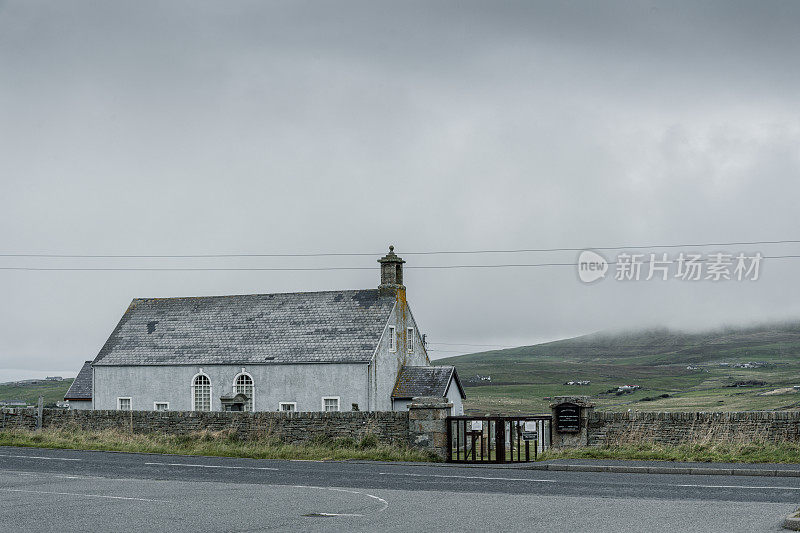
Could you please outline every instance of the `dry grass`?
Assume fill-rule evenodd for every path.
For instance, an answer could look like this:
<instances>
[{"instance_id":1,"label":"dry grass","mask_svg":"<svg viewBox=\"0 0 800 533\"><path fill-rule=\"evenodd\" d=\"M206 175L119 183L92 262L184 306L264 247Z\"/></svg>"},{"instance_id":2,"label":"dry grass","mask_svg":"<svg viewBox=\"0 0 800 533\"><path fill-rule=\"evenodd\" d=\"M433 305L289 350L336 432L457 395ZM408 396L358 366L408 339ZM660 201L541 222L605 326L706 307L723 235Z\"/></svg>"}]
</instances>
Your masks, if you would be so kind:
<instances>
[{"instance_id":1,"label":"dry grass","mask_svg":"<svg viewBox=\"0 0 800 533\"><path fill-rule=\"evenodd\" d=\"M233 431L205 431L184 435L144 434L118 430L84 431L71 428L55 428L35 432L24 430L0 430L0 445L65 449L93 450L235 457L262 459L288 459L339 460L356 459L390 461L435 461L435 457L421 451L406 447L381 445L373 434L366 434L358 441L351 439L318 439L308 444L296 445L283 443L269 435L269 431L255 439L241 441Z\"/></svg>"}]
</instances>

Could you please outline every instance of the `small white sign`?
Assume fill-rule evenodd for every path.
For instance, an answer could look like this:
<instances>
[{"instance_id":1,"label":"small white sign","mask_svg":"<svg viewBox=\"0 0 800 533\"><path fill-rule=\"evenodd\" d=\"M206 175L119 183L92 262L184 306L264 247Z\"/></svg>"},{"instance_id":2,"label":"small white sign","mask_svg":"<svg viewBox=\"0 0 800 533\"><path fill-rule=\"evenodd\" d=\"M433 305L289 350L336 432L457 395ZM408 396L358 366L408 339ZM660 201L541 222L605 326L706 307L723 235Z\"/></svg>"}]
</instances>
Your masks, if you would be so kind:
<instances>
[{"instance_id":1,"label":"small white sign","mask_svg":"<svg viewBox=\"0 0 800 533\"><path fill-rule=\"evenodd\" d=\"M477 421L473 420L472 422L471 420L471 430L474 431L482 431L483 427L483 422L481 421Z\"/></svg>"},{"instance_id":2,"label":"small white sign","mask_svg":"<svg viewBox=\"0 0 800 533\"><path fill-rule=\"evenodd\" d=\"M524 424L524 431L529 432L533 432L537 431L537 425L536 421L525 421Z\"/></svg>"}]
</instances>

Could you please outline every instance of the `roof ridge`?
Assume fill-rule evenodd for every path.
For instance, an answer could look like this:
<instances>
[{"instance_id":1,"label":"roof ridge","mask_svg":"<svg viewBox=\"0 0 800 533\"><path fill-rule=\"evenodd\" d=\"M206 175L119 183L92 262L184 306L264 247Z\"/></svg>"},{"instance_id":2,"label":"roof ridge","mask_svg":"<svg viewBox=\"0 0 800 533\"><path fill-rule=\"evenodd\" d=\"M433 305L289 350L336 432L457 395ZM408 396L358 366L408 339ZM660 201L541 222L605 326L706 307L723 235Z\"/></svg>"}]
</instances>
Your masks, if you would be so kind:
<instances>
[{"instance_id":1,"label":"roof ridge","mask_svg":"<svg viewBox=\"0 0 800 533\"><path fill-rule=\"evenodd\" d=\"M380 294L379 288L371 288L369 289L346 289L336 290L314 291L299 291L289 292L267 293L234 294L222 295L181 296L155 297L134 297L132 301L173 300L206 299L226 298L254 296L273 296L296 295L324 294L329 293L342 293L365 292L376 292ZM394 299L393 295L386 295L387 298L390 297Z\"/></svg>"}]
</instances>

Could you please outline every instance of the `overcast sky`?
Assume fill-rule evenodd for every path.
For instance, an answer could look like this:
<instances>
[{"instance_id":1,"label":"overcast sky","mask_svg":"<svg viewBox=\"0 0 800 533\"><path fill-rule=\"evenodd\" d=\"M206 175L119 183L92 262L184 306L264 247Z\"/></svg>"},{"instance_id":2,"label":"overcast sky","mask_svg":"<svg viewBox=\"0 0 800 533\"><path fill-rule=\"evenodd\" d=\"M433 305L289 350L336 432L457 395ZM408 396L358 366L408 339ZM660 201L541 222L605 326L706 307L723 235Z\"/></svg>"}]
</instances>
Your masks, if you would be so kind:
<instances>
[{"instance_id":1,"label":"overcast sky","mask_svg":"<svg viewBox=\"0 0 800 533\"><path fill-rule=\"evenodd\" d=\"M0 257L0 267L357 266L375 270L267 272L0 271L0 381L53 373L74 375L84 360L93 359L132 298L371 288L380 282L376 260L392 242L409 267L422 265L575 262L578 252L471 255L403 255L421 251L611 246L799 239L800 157L800 2L264 2L136 2L0 1L0 253L103 254L163 254L364 252L374 256L240 259L57 259ZM431 343L527 344L600 330L657 326L701 328L777 319L800 319L799 259L764 260L755 282L619 281L610 278L584 285L570 266L405 271L408 294L415 316ZM800 254L800 245L726 246L730 253ZM476 347L432 344L435 357L480 350Z\"/></svg>"}]
</instances>

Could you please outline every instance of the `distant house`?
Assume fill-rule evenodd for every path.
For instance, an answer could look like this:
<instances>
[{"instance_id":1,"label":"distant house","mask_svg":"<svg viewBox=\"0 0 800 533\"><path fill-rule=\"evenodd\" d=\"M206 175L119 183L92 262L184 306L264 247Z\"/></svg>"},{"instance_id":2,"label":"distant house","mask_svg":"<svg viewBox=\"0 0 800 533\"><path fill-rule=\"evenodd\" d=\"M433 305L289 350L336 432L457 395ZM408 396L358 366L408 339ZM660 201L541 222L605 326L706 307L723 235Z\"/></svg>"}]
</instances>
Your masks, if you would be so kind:
<instances>
[{"instance_id":1,"label":"distant house","mask_svg":"<svg viewBox=\"0 0 800 533\"><path fill-rule=\"evenodd\" d=\"M0 401L0 406L7 407L27 407L27 402L19 400L11 400L9 401Z\"/></svg>"},{"instance_id":2,"label":"distant house","mask_svg":"<svg viewBox=\"0 0 800 533\"><path fill-rule=\"evenodd\" d=\"M92 361L86 361L65 395L64 401L68 403L69 409L83 410L92 409L93 371L92 370Z\"/></svg>"},{"instance_id":3,"label":"distant house","mask_svg":"<svg viewBox=\"0 0 800 533\"><path fill-rule=\"evenodd\" d=\"M407 301L403 277L403 261L390 246L389 254L379 259L382 283L375 289L204 297L134 299L93 362L86 362L68 394L71 408L77 400L88 400L93 409L217 411L226 410L265 411L386 411L406 408L407 399L394 396L401 375L408 390L429 392L458 399L454 412L460 414L463 392L454 367L435 367L442 370L418 372L407 368L431 368L426 347Z\"/></svg>"}]
</instances>

